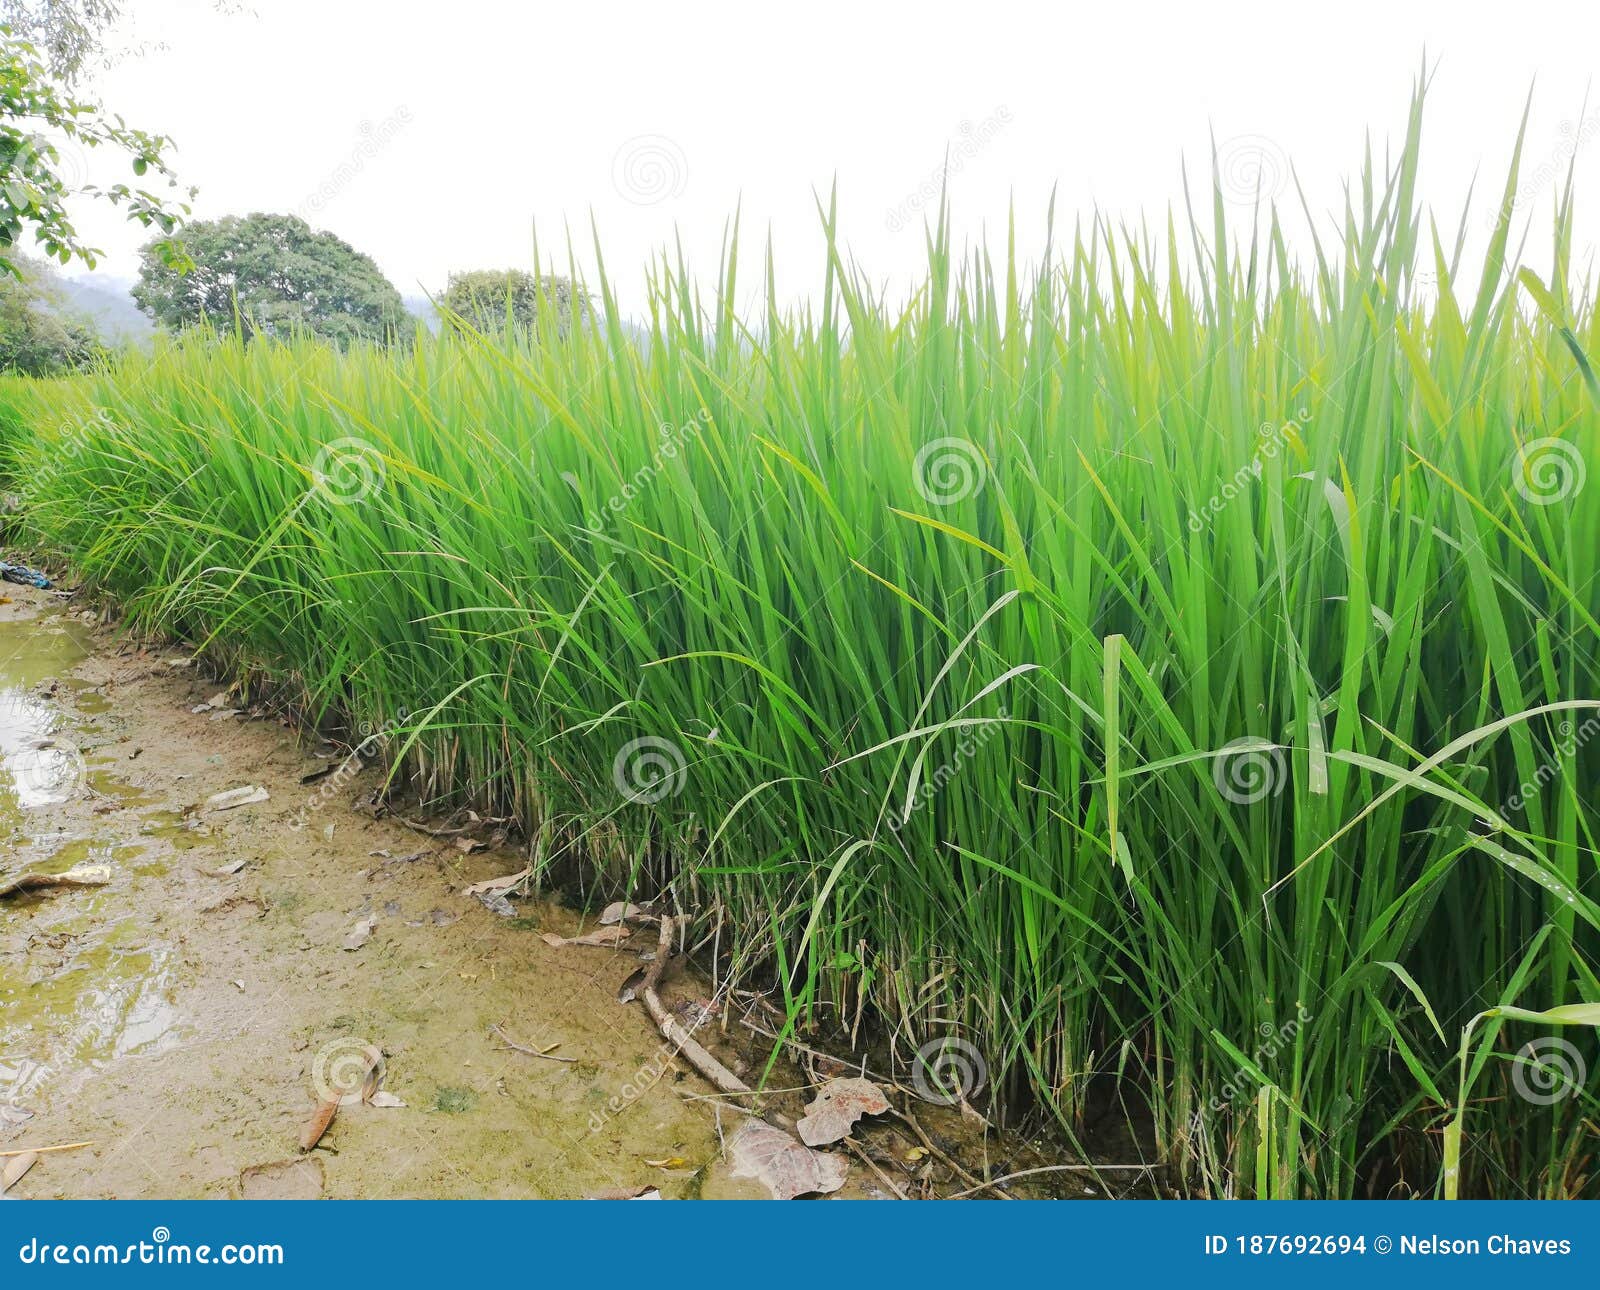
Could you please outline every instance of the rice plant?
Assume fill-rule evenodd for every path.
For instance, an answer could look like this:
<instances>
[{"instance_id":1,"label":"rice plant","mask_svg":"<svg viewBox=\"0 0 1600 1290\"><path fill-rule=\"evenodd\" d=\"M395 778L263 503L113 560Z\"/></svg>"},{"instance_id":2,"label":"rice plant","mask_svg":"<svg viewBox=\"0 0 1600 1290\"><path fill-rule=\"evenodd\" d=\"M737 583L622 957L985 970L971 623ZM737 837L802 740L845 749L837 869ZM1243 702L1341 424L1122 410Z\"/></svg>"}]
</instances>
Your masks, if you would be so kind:
<instances>
[{"instance_id":1,"label":"rice plant","mask_svg":"<svg viewBox=\"0 0 1600 1290\"><path fill-rule=\"evenodd\" d=\"M892 308L847 262L830 202L824 289L809 308L737 315L738 236L711 291L666 260L651 275L646 339L626 331L604 275L595 325L488 339L463 326L394 350L195 337L69 382L5 384L0 400L25 533L145 629L174 633L297 694L312 717L397 725L393 783L436 804L515 813L541 875L575 875L597 894L662 890L720 935L718 968L777 991L795 1025L836 1036L861 1024L916 1078L967 1049L965 1094L1015 1113L1042 1107L1072 1136L1108 1103L1149 1131L1173 1182L1198 1194L1600 1196L1594 1168L1598 904L1594 785L1600 766L1600 487L1584 483L1599 440L1594 296L1572 269L1573 194L1558 190L1548 279L1520 270L1512 246L1520 170L1514 156L1482 262L1463 263L1466 223L1441 229L1415 200L1423 107L1419 92L1396 159L1367 162L1335 232L1298 263L1278 211L1230 231L1220 191L1157 240L1094 221L1053 239L1037 270L955 251L944 211L929 231L927 275L907 305Z\"/></svg>"}]
</instances>

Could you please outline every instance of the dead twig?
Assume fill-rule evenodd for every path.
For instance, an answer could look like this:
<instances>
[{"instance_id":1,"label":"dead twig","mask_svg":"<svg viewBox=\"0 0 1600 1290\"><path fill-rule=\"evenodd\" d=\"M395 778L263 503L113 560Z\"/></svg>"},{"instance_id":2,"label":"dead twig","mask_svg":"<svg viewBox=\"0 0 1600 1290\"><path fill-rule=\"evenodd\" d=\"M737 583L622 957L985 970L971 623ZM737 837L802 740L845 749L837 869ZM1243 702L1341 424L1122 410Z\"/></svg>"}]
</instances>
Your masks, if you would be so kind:
<instances>
[{"instance_id":1,"label":"dead twig","mask_svg":"<svg viewBox=\"0 0 1600 1290\"><path fill-rule=\"evenodd\" d=\"M576 1058L554 1055L551 1050L560 1045L552 1045L543 1051L521 1043L510 1037L499 1024L494 1024L488 1029L509 1049L528 1056L563 1063L574 1063Z\"/></svg>"},{"instance_id":2,"label":"dead twig","mask_svg":"<svg viewBox=\"0 0 1600 1290\"><path fill-rule=\"evenodd\" d=\"M1111 1164L1105 1165L1083 1164L1068 1164L1037 1167L1007 1174L980 1185L944 1198L950 1200L967 1198L982 1191L996 1188L1001 1184L1028 1176L1059 1172L1084 1172L1095 1173L1108 1170L1122 1170L1152 1172L1162 1167L1157 1165L1133 1165ZM1006 1199L1015 1199L1007 1195Z\"/></svg>"}]
</instances>

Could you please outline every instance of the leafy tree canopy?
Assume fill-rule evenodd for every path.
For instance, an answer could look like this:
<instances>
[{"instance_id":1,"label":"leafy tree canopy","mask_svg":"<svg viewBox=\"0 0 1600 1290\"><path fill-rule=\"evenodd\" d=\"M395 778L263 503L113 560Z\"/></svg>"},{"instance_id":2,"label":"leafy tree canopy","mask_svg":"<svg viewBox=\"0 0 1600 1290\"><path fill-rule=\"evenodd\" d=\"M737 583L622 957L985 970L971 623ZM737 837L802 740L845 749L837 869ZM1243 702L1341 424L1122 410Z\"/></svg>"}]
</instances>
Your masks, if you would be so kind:
<instances>
[{"instance_id":1,"label":"leafy tree canopy","mask_svg":"<svg viewBox=\"0 0 1600 1290\"><path fill-rule=\"evenodd\" d=\"M259 213L193 222L184 228L183 243L190 264L182 271L168 263L157 244L145 248L133 297L159 324L174 330L205 323L227 333L240 326L246 334L284 335L301 328L344 345L359 338L381 340L410 325L400 295L371 258L330 232L315 230L297 216Z\"/></svg>"},{"instance_id":2,"label":"leafy tree canopy","mask_svg":"<svg viewBox=\"0 0 1600 1290\"><path fill-rule=\"evenodd\" d=\"M451 274L440 303L445 314L457 316L479 331L492 332L504 329L508 318L515 327L531 329L537 324L542 310L553 312L562 331L570 325L575 312L581 319L593 312L590 297L566 277L540 276L518 269L469 271Z\"/></svg>"},{"instance_id":3,"label":"leafy tree canopy","mask_svg":"<svg viewBox=\"0 0 1600 1290\"><path fill-rule=\"evenodd\" d=\"M99 26L115 17L116 7L96 0L0 1L0 270L16 274L15 248L25 229L31 228L41 253L64 264L76 257L93 267L98 252L80 239L65 207L70 197L81 194L124 207L129 218L166 235L153 244L163 257L181 264L182 252L170 236L189 208L184 199L193 193L173 194L177 181L163 158L171 140L133 128L67 87L96 46ZM136 183L101 187L80 182L73 155L104 147L126 155ZM21 33L35 33L46 41L49 52L43 53Z\"/></svg>"}]
</instances>

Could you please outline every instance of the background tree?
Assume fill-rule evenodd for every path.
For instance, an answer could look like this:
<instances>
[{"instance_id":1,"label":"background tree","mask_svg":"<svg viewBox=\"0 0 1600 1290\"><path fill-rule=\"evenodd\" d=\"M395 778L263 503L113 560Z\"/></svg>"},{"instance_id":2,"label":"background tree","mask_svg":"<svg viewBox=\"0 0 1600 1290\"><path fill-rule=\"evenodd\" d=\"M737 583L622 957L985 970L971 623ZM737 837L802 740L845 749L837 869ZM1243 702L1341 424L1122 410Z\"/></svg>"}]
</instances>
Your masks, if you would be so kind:
<instances>
[{"instance_id":1,"label":"background tree","mask_svg":"<svg viewBox=\"0 0 1600 1290\"><path fill-rule=\"evenodd\" d=\"M139 279L132 293L140 307L167 329L177 330L204 322L229 333L239 324L247 334L285 335L300 328L342 344L357 339L383 340L396 332L408 332L410 324L399 293L370 258L330 232L315 230L297 216L259 213L191 223L184 229L184 249L190 262L185 270L174 269L155 244L143 250Z\"/></svg>"},{"instance_id":2,"label":"background tree","mask_svg":"<svg viewBox=\"0 0 1600 1290\"><path fill-rule=\"evenodd\" d=\"M592 313L591 299L568 278L554 275L539 277L523 270L505 269L451 273L440 306L445 313L456 315L478 330L488 332L503 330L509 317L515 327L532 329L539 319L541 307L553 311L563 332L570 325L575 313L583 319Z\"/></svg>"},{"instance_id":3,"label":"background tree","mask_svg":"<svg viewBox=\"0 0 1600 1290\"><path fill-rule=\"evenodd\" d=\"M126 154L135 180L161 179L169 191L178 186L163 158L171 140L136 129L68 88L88 57L98 48L99 32L116 17L117 6L100 0L0 0L0 270L15 273L14 248L26 228L32 227L39 250L64 264L76 257L93 267L98 252L80 240L65 208L69 198L79 193L125 207L130 219L167 235L152 245L172 263L182 263L182 251L170 236L189 209L184 197L124 183L72 188L69 168L62 165L61 148L108 149ZM47 42L46 54L24 37L31 32Z\"/></svg>"},{"instance_id":4,"label":"background tree","mask_svg":"<svg viewBox=\"0 0 1600 1290\"><path fill-rule=\"evenodd\" d=\"M106 351L89 321L74 314L47 264L19 258L15 275L0 275L0 371L35 376L50 376L83 369L92 363Z\"/></svg>"}]
</instances>

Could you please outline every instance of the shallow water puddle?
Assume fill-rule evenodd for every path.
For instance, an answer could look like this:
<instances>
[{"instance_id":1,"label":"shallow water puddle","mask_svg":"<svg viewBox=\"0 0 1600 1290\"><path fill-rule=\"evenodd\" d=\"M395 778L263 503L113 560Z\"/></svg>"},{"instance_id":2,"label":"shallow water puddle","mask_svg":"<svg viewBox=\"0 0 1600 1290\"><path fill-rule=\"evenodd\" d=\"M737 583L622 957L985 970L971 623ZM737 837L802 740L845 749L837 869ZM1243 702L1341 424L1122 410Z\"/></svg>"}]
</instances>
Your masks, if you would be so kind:
<instances>
[{"instance_id":1,"label":"shallow water puddle","mask_svg":"<svg viewBox=\"0 0 1600 1290\"><path fill-rule=\"evenodd\" d=\"M124 913L125 897L118 888L164 872L166 866L137 843L98 843L62 830L76 820L89 793L123 801L143 798L108 771L90 768L76 746L70 721L55 697L70 698L80 713L104 711L106 704L79 681L60 675L87 655L86 641L63 616L45 616L0 624L0 875L23 870L58 873L81 864L106 865L114 876L109 887L38 891L0 901L0 1102L36 1099L61 1077L84 1072L135 1052L158 1051L176 1041L171 945Z\"/></svg>"}]
</instances>

